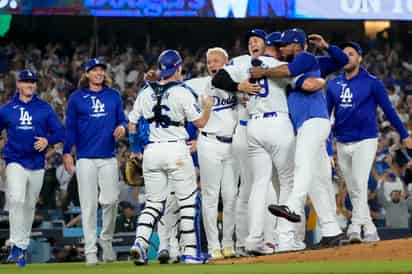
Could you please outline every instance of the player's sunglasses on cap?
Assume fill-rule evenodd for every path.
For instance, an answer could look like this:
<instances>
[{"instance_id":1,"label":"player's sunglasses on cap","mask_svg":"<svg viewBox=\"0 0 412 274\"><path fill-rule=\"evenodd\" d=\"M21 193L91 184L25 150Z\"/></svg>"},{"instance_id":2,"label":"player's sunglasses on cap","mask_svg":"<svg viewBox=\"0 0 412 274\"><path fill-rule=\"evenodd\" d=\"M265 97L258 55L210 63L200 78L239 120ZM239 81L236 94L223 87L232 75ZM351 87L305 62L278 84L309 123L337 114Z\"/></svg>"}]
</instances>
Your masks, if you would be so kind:
<instances>
[{"instance_id":1,"label":"player's sunglasses on cap","mask_svg":"<svg viewBox=\"0 0 412 274\"><path fill-rule=\"evenodd\" d=\"M104 69L108 68L107 67L106 63L101 59L99 58L93 58L88 60L82 64L82 68L84 68L86 72L87 72L97 66L99 66L103 68Z\"/></svg>"},{"instance_id":2,"label":"player's sunglasses on cap","mask_svg":"<svg viewBox=\"0 0 412 274\"><path fill-rule=\"evenodd\" d=\"M280 37L275 43L279 45L285 46L291 44L298 44L302 46L303 47L307 42L307 38L306 34L303 30L295 28L294 29L290 29L283 32Z\"/></svg>"},{"instance_id":3,"label":"player's sunglasses on cap","mask_svg":"<svg viewBox=\"0 0 412 274\"><path fill-rule=\"evenodd\" d=\"M27 82L34 83L38 81L38 77L37 74L27 69L20 71L18 75L17 80L20 82Z\"/></svg>"},{"instance_id":4,"label":"player's sunglasses on cap","mask_svg":"<svg viewBox=\"0 0 412 274\"><path fill-rule=\"evenodd\" d=\"M160 55L158 59L158 73L161 78L166 78L172 76L177 70L183 62L183 61L179 53L175 50L164 50Z\"/></svg>"},{"instance_id":5,"label":"player's sunglasses on cap","mask_svg":"<svg viewBox=\"0 0 412 274\"><path fill-rule=\"evenodd\" d=\"M281 36L281 32L273 32L269 34L265 37L265 42L267 46L277 46L280 44L276 43L278 42Z\"/></svg>"},{"instance_id":6,"label":"player's sunglasses on cap","mask_svg":"<svg viewBox=\"0 0 412 274\"><path fill-rule=\"evenodd\" d=\"M247 44L249 40L252 37L258 37L266 41L266 37L267 35L265 31L261 29L253 29L249 31L245 34L245 40Z\"/></svg>"},{"instance_id":7,"label":"player's sunglasses on cap","mask_svg":"<svg viewBox=\"0 0 412 274\"><path fill-rule=\"evenodd\" d=\"M363 51L359 43L352 41L348 42L346 42L340 45L340 47L342 50L347 47L351 47L351 48L355 49L356 53L357 52L361 57L363 53Z\"/></svg>"}]
</instances>

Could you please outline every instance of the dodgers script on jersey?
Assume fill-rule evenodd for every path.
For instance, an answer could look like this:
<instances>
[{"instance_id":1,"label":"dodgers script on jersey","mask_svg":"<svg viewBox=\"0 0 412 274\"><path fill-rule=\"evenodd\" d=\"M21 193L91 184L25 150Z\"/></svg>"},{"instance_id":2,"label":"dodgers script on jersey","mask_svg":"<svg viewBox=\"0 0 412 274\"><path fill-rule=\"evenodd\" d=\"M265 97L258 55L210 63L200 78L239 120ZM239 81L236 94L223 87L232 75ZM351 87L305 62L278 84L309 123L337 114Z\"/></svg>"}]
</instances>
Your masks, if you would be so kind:
<instances>
[{"instance_id":1,"label":"dodgers script on jersey","mask_svg":"<svg viewBox=\"0 0 412 274\"><path fill-rule=\"evenodd\" d=\"M186 81L185 83L194 90L195 93L198 94L198 100L200 101L201 95L209 96L213 97L214 102L209 120L206 125L202 130L203 132L215 134L219 136L232 136L234 132L236 126L237 120L237 112L236 108L237 102L237 98L235 94L227 92L223 90L213 87L211 83L211 76L206 77L198 78Z\"/></svg>"},{"instance_id":2,"label":"dodgers script on jersey","mask_svg":"<svg viewBox=\"0 0 412 274\"><path fill-rule=\"evenodd\" d=\"M249 100L247 104L247 108L249 115L270 112L281 112L288 113L287 99L285 90L286 90L287 85L292 84L292 78L273 79L263 78L258 81L258 83L262 88L260 93L255 96L249 96ZM251 63L252 57L248 55L243 55L232 59L231 63L224 68L230 75L235 82L240 82L250 77L249 71L252 66ZM262 61L262 67L276 67L286 63L278 61L277 59L267 56L262 56L258 58Z\"/></svg>"},{"instance_id":3,"label":"dodgers script on jersey","mask_svg":"<svg viewBox=\"0 0 412 274\"><path fill-rule=\"evenodd\" d=\"M193 94L179 83L165 91L162 98L162 115L167 115L172 121L180 121L184 125L185 119L191 122L200 118L201 116L200 108ZM146 85L140 92L134 104L133 109L129 114L129 121L136 124L142 115L146 119L152 118L154 114L153 110L157 102L155 92L150 85ZM150 132L149 141L158 142L181 140L186 140L189 136L184 126L162 126L154 122L150 124Z\"/></svg>"}]
</instances>

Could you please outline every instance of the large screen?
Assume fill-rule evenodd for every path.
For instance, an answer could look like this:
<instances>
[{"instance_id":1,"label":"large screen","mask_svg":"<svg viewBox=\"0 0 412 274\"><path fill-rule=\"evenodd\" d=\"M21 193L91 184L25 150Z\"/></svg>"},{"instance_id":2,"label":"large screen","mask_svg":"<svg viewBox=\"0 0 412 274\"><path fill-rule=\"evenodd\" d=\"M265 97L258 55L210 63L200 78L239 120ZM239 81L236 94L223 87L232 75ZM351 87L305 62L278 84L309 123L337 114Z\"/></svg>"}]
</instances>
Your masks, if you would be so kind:
<instances>
[{"instance_id":1,"label":"large screen","mask_svg":"<svg viewBox=\"0 0 412 274\"><path fill-rule=\"evenodd\" d=\"M363 19L368 20L372 19L379 20L412 20L412 0L296 0L288 2L290 3L288 17L292 18L313 19Z\"/></svg>"},{"instance_id":2,"label":"large screen","mask_svg":"<svg viewBox=\"0 0 412 274\"><path fill-rule=\"evenodd\" d=\"M18 14L63 14L105 16L121 16L144 17L202 17L225 18L269 17L282 17L286 16L286 0L0 0L0 12L4 12Z\"/></svg>"}]
</instances>

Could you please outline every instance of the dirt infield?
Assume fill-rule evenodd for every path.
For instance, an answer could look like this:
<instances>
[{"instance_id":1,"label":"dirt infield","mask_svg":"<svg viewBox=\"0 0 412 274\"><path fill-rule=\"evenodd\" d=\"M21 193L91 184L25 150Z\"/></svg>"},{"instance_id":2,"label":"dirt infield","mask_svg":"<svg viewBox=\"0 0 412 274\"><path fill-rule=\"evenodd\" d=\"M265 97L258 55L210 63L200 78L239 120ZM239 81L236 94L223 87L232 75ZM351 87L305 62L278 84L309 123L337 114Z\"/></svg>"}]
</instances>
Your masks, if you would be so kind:
<instances>
[{"instance_id":1,"label":"dirt infield","mask_svg":"<svg viewBox=\"0 0 412 274\"><path fill-rule=\"evenodd\" d=\"M354 261L368 261L391 260L412 260L412 238L403 239L386 241L382 241L377 243L365 244L349 245L333 248L318 250L311 250L266 256L222 260L213 262L211 263L218 264L252 263L277 263L300 262L331 262Z\"/></svg>"}]
</instances>

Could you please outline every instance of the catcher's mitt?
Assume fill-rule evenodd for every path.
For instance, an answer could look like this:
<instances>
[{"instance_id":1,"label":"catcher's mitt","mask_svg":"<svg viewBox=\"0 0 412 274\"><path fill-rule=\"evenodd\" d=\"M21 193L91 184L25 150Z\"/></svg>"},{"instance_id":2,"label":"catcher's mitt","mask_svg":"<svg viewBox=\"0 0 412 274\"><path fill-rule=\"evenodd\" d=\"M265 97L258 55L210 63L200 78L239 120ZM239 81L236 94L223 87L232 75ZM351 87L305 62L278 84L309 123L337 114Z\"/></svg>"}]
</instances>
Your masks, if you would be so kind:
<instances>
[{"instance_id":1,"label":"catcher's mitt","mask_svg":"<svg viewBox=\"0 0 412 274\"><path fill-rule=\"evenodd\" d=\"M143 172L142 165L142 161L136 158L132 158L127 160L125 170L126 184L130 185L131 186L142 186L144 183Z\"/></svg>"}]
</instances>

